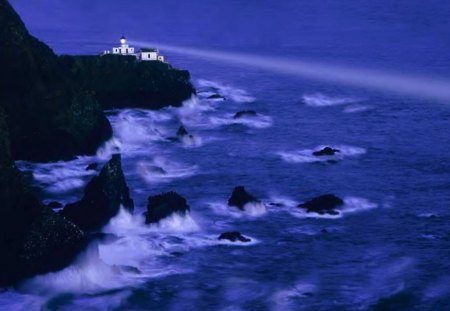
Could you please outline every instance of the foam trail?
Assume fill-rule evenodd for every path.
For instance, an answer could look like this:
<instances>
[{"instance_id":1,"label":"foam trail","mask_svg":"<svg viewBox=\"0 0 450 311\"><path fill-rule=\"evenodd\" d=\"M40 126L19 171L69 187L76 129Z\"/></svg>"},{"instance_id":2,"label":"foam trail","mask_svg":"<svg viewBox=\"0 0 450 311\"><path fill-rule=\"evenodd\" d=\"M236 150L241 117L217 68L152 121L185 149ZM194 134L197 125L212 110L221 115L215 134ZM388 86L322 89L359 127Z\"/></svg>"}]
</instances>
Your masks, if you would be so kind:
<instances>
[{"instance_id":1,"label":"foam trail","mask_svg":"<svg viewBox=\"0 0 450 311\"><path fill-rule=\"evenodd\" d=\"M153 45L168 51L198 57L211 59L231 63L250 66L274 72L329 82L339 83L382 91L440 101L450 101L450 81L446 79L415 76L409 76L401 74L380 71L378 70L354 68L341 65L328 64L311 61L290 60L278 58L239 53L200 49L147 42L137 41L132 41L132 43L141 46Z\"/></svg>"}]
</instances>

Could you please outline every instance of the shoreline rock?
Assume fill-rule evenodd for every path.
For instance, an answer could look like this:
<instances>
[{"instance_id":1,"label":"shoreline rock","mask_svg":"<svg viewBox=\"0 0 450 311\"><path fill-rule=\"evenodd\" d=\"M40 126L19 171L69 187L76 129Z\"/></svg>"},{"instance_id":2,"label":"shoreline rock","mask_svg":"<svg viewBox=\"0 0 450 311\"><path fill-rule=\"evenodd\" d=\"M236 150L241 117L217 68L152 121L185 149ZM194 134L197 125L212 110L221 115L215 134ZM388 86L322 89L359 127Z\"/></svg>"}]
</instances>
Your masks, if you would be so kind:
<instances>
[{"instance_id":1,"label":"shoreline rock","mask_svg":"<svg viewBox=\"0 0 450 311\"><path fill-rule=\"evenodd\" d=\"M121 158L120 154L114 154L111 159L102 169L99 175L92 178L85 188L83 197L80 201L66 205L61 213L66 218L74 223L84 230L89 231L96 230L107 224L109 220L119 212L121 206L130 211L134 210L134 203L129 194L129 190L125 180L121 165Z\"/></svg>"},{"instance_id":2,"label":"shoreline rock","mask_svg":"<svg viewBox=\"0 0 450 311\"><path fill-rule=\"evenodd\" d=\"M298 205L297 207L301 208L306 209L307 213L311 213L313 212L322 215L326 214L331 215L338 215L339 213L336 208L343 205L344 201L340 198L332 194L327 194L314 198L304 203Z\"/></svg>"},{"instance_id":3,"label":"shoreline rock","mask_svg":"<svg viewBox=\"0 0 450 311\"><path fill-rule=\"evenodd\" d=\"M177 193L172 191L153 196L148 197L147 212L145 213L146 219L146 224L150 224L159 222L159 221L176 213L183 216L190 212L190 207L187 203L186 199L181 196Z\"/></svg>"},{"instance_id":4,"label":"shoreline rock","mask_svg":"<svg viewBox=\"0 0 450 311\"><path fill-rule=\"evenodd\" d=\"M340 150L329 147L326 147L318 151L314 151L313 154L315 156L332 156L339 152L340 152Z\"/></svg>"},{"instance_id":5,"label":"shoreline rock","mask_svg":"<svg viewBox=\"0 0 450 311\"><path fill-rule=\"evenodd\" d=\"M252 110L246 110L242 111L236 112L234 116L232 117L235 119L237 119L245 117L256 117L257 115L256 111Z\"/></svg>"},{"instance_id":6,"label":"shoreline rock","mask_svg":"<svg viewBox=\"0 0 450 311\"><path fill-rule=\"evenodd\" d=\"M228 206L234 206L243 211L246 204L251 202L260 203L260 200L259 200L250 194L246 191L244 186L238 186L234 188L234 189L231 196L228 201Z\"/></svg>"},{"instance_id":7,"label":"shoreline rock","mask_svg":"<svg viewBox=\"0 0 450 311\"><path fill-rule=\"evenodd\" d=\"M220 240L227 240L232 242L236 242L238 242L236 241L248 243L246 242L251 242L251 239L242 235L241 233L236 231L231 231L233 232L227 232L221 233L219 237L217 238Z\"/></svg>"}]
</instances>

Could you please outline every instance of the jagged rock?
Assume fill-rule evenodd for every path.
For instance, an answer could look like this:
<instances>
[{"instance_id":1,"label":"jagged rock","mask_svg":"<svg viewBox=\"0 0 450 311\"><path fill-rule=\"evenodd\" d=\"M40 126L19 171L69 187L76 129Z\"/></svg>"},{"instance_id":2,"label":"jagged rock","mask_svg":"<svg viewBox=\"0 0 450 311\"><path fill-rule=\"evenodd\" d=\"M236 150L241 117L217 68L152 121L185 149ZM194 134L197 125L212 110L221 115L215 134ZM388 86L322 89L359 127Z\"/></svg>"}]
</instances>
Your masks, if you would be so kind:
<instances>
[{"instance_id":1,"label":"jagged rock","mask_svg":"<svg viewBox=\"0 0 450 311\"><path fill-rule=\"evenodd\" d=\"M248 193L243 186L237 186L239 187L235 187L231 196L228 201L228 205L230 206L234 206L240 209L240 210L244 210L244 207L247 203L252 202L261 202L253 196Z\"/></svg>"},{"instance_id":2,"label":"jagged rock","mask_svg":"<svg viewBox=\"0 0 450 311\"><path fill-rule=\"evenodd\" d=\"M83 232L73 224L40 203L34 195L31 189L27 186L21 173L16 167L11 156L9 136L3 111L0 107L0 287L10 285L22 279L38 274L59 270L68 265L85 246L86 238Z\"/></svg>"},{"instance_id":3,"label":"jagged rock","mask_svg":"<svg viewBox=\"0 0 450 311\"><path fill-rule=\"evenodd\" d=\"M61 61L72 74L72 78L85 88L93 91L96 100L101 104L104 109L112 109L132 107L150 109L158 109L169 106L181 106L183 101L187 100L196 92L190 81L190 75L188 71L176 69L169 64L161 62L139 61L133 56L113 55L106 55L102 56L62 56Z\"/></svg>"},{"instance_id":4,"label":"jagged rock","mask_svg":"<svg viewBox=\"0 0 450 311\"><path fill-rule=\"evenodd\" d=\"M93 97L90 89L80 87L78 82L71 78L70 72L61 62L60 58L46 45L29 34L21 19L6 0L0 0L0 67L2 76L0 86L0 105L8 116L7 121L10 129L12 154L15 160L49 161L53 160L68 159L80 154L94 154L99 146L112 136L112 129L100 105Z\"/></svg>"},{"instance_id":5,"label":"jagged rock","mask_svg":"<svg viewBox=\"0 0 450 311\"><path fill-rule=\"evenodd\" d=\"M327 194L312 199L302 204L299 204L298 207L306 209L308 213L313 212L323 215L323 214L336 215L340 213L334 209L344 204L343 200L338 197L332 194Z\"/></svg>"},{"instance_id":6,"label":"jagged rock","mask_svg":"<svg viewBox=\"0 0 450 311\"><path fill-rule=\"evenodd\" d=\"M148 173L154 174L165 175L167 174L167 171L162 168L163 167L155 166L150 166L146 167Z\"/></svg>"},{"instance_id":7,"label":"jagged rock","mask_svg":"<svg viewBox=\"0 0 450 311\"><path fill-rule=\"evenodd\" d=\"M207 97L207 99L220 100L225 100L225 97L219 94L215 93L216 94L213 94Z\"/></svg>"},{"instance_id":8,"label":"jagged rock","mask_svg":"<svg viewBox=\"0 0 450 311\"><path fill-rule=\"evenodd\" d=\"M53 209L58 209L63 207L64 206L60 203L61 202L53 201L47 204L47 206L48 208Z\"/></svg>"},{"instance_id":9,"label":"jagged rock","mask_svg":"<svg viewBox=\"0 0 450 311\"><path fill-rule=\"evenodd\" d=\"M270 206L277 207L283 207L284 205L283 203L277 202L273 202L269 203Z\"/></svg>"},{"instance_id":10,"label":"jagged rock","mask_svg":"<svg viewBox=\"0 0 450 311\"><path fill-rule=\"evenodd\" d=\"M338 152L340 152L340 150L331 148L332 147L326 147L318 151L313 152L313 155L316 156L331 156Z\"/></svg>"},{"instance_id":11,"label":"jagged rock","mask_svg":"<svg viewBox=\"0 0 450 311\"><path fill-rule=\"evenodd\" d=\"M85 170L87 171L90 170L97 170L98 166L98 163L90 163L86 168Z\"/></svg>"},{"instance_id":12,"label":"jagged rock","mask_svg":"<svg viewBox=\"0 0 450 311\"><path fill-rule=\"evenodd\" d=\"M232 242L240 241L241 242L250 242L251 240L251 239L244 236L239 232L235 232L225 232L221 234L220 235L218 238L220 240L228 240Z\"/></svg>"},{"instance_id":13,"label":"jagged rock","mask_svg":"<svg viewBox=\"0 0 450 311\"><path fill-rule=\"evenodd\" d=\"M253 117L257 116L257 115L256 111L250 110L243 110L245 111L240 111L236 113L235 114L233 118L236 119L244 117Z\"/></svg>"},{"instance_id":14,"label":"jagged rock","mask_svg":"<svg viewBox=\"0 0 450 311\"><path fill-rule=\"evenodd\" d=\"M154 196L150 196L148 199L147 212L145 213L146 217L146 222L147 224L160 222L158 221L169 216L175 213L182 215L184 215L190 211L190 208L186 200L181 196L175 192L172 191Z\"/></svg>"},{"instance_id":15,"label":"jagged rock","mask_svg":"<svg viewBox=\"0 0 450 311\"><path fill-rule=\"evenodd\" d=\"M114 154L109 162L104 166L99 175L94 177L87 185L84 191L84 196L80 201L66 205L62 213L62 215L83 229L88 231L99 229L106 224L113 217L118 213L121 205L126 209L132 211L134 207L133 201L130 197L129 192L121 166L121 158L120 154Z\"/></svg>"},{"instance_id":16,"label":"jagged rock","mask_svg":"<svg viewBox=\"0 0 450 311\"><path fill-rule=\"evenodd\" d=\"M176 136L178 137L182 137L189 134L185 127L184 126L180 126L178 130L177 131Z\"/></svg>"}]
</instances>

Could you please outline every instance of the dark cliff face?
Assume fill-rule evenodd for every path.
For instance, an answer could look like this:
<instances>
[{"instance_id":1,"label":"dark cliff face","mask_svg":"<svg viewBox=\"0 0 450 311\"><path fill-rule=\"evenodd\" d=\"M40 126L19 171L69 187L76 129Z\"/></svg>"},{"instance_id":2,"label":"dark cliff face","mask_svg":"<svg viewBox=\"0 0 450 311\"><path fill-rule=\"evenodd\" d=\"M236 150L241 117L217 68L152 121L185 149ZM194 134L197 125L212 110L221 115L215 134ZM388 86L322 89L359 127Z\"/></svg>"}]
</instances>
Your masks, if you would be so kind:
<instances>
[{"instance_id":1,"label":"dark cliff face","mask_svg":"<svg viewBox=\"0 0 450 311\"><path fill-rule=\"evenodd\" d=\"M80 250L85 246L86 240L84 233L73 224L41 204L26 185L20 173L15 166L11 157L9 135L6 124L6 116L0 107L0 248L0 286L7 285L26 277L36 274L61 269L73 260Z\"/></svg>"},{"instance_id":2,"label":"dark cliff face","mask_svg":"<svg viewBox=\"0 0 450 311\"><path fill-rule=\"evenodd\" d=\"M168 106L180 106L184 100L188 99L196 92L190 81L190 75L188 71L175 69L168 64L157 61L138 61L134 56L108 55L102 56L62 56L61 60L71 72L73 79L81 83L82 87L92 90L104 109L132 107L151 109L157 109Z\"/></svg>"},{"instance_id":3,"label":"dark cliff face","mask_svg":"<svg viewBox=\"0 0 450 311\"><path fill-rule=\"evenodd\" d=\"M20 18L6 0L0 0L0 67L2 71L0 78L0 105L8 116L8 124L10 132L13 158L18 159L45 161L72 157L76 154L92 154L102 142L111 137L112 133L111 127L100 106L89 91L81 88L73 80L69 72L49 47L29 34Z\"/></svg>"}]
</instances>

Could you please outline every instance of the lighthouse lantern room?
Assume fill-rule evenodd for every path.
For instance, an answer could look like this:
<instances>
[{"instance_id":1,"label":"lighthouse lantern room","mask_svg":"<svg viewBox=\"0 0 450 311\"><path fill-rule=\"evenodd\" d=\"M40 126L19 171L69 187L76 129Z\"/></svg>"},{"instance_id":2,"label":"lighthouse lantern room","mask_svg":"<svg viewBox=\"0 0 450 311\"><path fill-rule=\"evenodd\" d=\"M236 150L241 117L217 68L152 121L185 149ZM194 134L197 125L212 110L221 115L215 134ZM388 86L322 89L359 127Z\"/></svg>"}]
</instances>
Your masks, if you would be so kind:
<instances>
[{"instance_id":1,"label":"lighthouse lantern room","mask_svg":"<svg viewBox=\"0 0 450 311\"><path fill-rule=\"evenodd\" d=\"M114 47L113 50L113 54L117 54L126 55L133 54L135 53L134 48L135 47L130 47L127 43L127 41L125 37L123 35L120 39L120 47Z\"/></svg>"}]
</instances>

